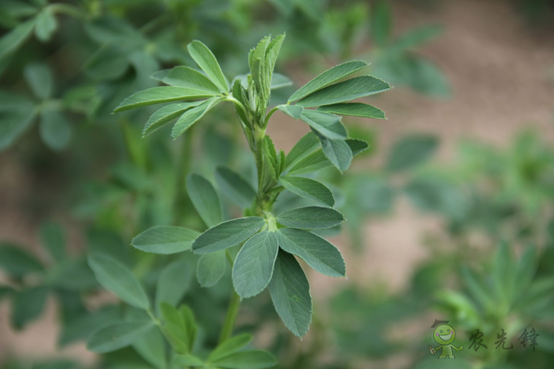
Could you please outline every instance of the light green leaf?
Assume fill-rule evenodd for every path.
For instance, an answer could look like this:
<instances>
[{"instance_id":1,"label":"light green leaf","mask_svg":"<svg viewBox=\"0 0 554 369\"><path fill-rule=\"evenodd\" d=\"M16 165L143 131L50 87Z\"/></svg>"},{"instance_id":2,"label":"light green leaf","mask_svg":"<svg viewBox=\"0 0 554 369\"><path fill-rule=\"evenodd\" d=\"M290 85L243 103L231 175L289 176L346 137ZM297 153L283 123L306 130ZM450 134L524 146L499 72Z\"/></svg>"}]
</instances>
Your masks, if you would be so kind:
<instances>
[{"instance_id":1,"label":"light green leaf","mask_svg":"<svg viewBox=\"0 0 554 369\"><path fill-rule=\"evenodd\" d=\"M302 230L290 228L280 228L277 233L280 247L290 253L300 257L313 268L322 274L334 277L344 277L346 274L345 263L340 252L336 247L326 240L310 232Z\"/></svg>"},{"instance_id":2,"label":"light green leaf","mask_svg":"<svg viewBox=\"0 0 554 369\"><path fill-rule=\"evenodd\" d=\"M390 85L386 82L378 78L371 76L363 76L354 78L329 86L310 95L297 102L297 105L304 107L304 108L335 104L344 102L371 95L379 93L390 89Z\"/></svg>"},{"instance_id":3,"label":"light green leaf","mask_svg":"<svg viewBox=\"0 0 554 369\"><path fill-rule=\"evenodd\" d=\"M162 82L164 78L168 75L171 69L162 69L164 70L160 70L153 73L150 77L151 78L160 82Z\"/></svg>"},{"instance_id":4,"label":"light green leaf","mask_svg":"<svg viewBox=\"0 0 554 369\"><path fill-rule=\"evenodd\" d=\"M64 149L68 146L72 135L72 131L70 123L66 120L65 116L58 112L49 110L47 111L42 111L40 115L39 130L42 141L51 149L56 151L60 151Z\"/></svg>"},{"instance_id":5,"label":"light green leaf","mask_svg":"<svg viewBox=\"0 0 554 369\"><path fill-rule=\"evenodd\" d=\"M145 231L138 235L131 241L131 245L140 250L147 252L162 254L171 254L186 251L191 249L193 241L199 236L198 232L187 228L171 226L156 226Z\"/></svg>"},{"instance_id":6,"label":"light green leaf","mask_svg":"<svg viewBox=\"0 0 554 369\"><path fill-rule=\"evenodd\" d=\"M238 351L250 343L253 337L249 334L241 334L227 340L222 343L215 349L209 354L208 360L212 362L221 359L234 353Z\"/></svg>"},{"instance_id":7,"label":"light green leaf","mask_svg":"<svg viewBox=\"0 0 554 369\"><path fill-rule=\"evenodd\" d=\"M182 134L193 124L200 119L210 110L226 98L222 97L215 97L207 100L202 103L196 107L186 111L177 121L174 126L172 130L172 137L175 138L179 137Z\"/></svg>"},{"instance_id":8,"label":"light green leaf","mask_svg":"<svg viewBox=\"0 0 554 369\"><path fill-rule=\"evenodd\" d=\"M338 65L322 73L310 81L294 93L288 100L289 103L298 100L315 92L354 73L362 69L368 65L365 61L349 61Z\"/></svg>"},{"instance_id":9,"label":"light green leaf","mask_svg":"<svg viewBox=\"0 0 554 369\"><path fill-rule=\"evenodd\" d=\"M197 269L197 277L199 284L203 287L211 287L215 285L221 278L224 274L226 269L226 263L227 263L225 250L220 250L212 253L204 254L199 258Z\"/></svg>"},{"instance_id":10,"label":"light green leaf","mask_svg":"<svg viewBox=\"0 0 554 369\"><path fill-rule=\"evenodd\" d=\"M208 227L212 227L222 222L223 218L219 198L212 184L205 178L197 174L192 174L187 177L186 184L189 196L196 210L204 222Z\"/></svg>"},{"instance_id":11,"label":"light green leaf","mask_svg":"<svg viewBox=\"0 0 554 369\"><path fill-rule=\"evenodd\" d=\"M192 274L189 264L181 260L176 260L163 269L158 279L155 298L156 308L159 309L160 304L164 302L174 306L178 304L184 296L190 285Z\"/></svg>"},{"instance_id":12,"label":"light green leaf","mask_svg":"<svg viewBox=\"0 0 554 369\"><path fill-rule=\"evenodd\" d=\"M363 103L340 103L338 104L328 105L319 107L317 110L333 114L351 116L379 119L386 119L384 111L371 105Z\"/></svg>"},{"instance_id":13,"label":"light green leaf","mask_svg":"<svg viewBox=\"0 0 554 369\"><path fill-rule=\"evenodd\" d=\"M329 139L325 137L321 136L320 137L323 152L329 160L338 170L342 172L346 170L350 165L353 158L353 153L348 144L345 140L339 139Z\"/></svg>"},{"instance_id":14,"label":"light green leaf","mask_svg":"<svg viewBox=\"0 0 554 369\"><path fill-rule=\"evenodd\" d=\"M280 250L276 261L273 276L269 286L270 295L277 312L286 326L294 334L301 337L307 333L311 321L312 311L312 303L309 283L300 265L293 255Z\"/></svg>"},{"instance_id":15,"label":"light green leaf","mask_svg":"<svg viewBox=\"0 0 554 369\"><path fill-rule=\"evenodd\" d=\"M190 54L193 59L206 74L217 86L222 92L229 92L229 89L227 81L215 57L208 47L201 42L194 39L187 47Z\"/></svg>"},{"instance_id":16,"label":"light green leaf","mask_svg":"<svg viewBox=\"0 0 554 369\"><path fill-rule=\"evenodd\" d=\"M186 66L178 66L171 69L162 81L167 84L173 86L178 87L191 88L199 90L204 90L215 95L219 95L220 92L217 86L206 76L198 71Z\"/></svg>"},{"instance_id":17,"label":"light green leaf","mask_svg":"<svg viewBox=\"0 0 554 369\"><path fill-rule=\"evenodd\" d=\"M254 296L262 292L270 282L275 262L279 248L276 237L274 232L262 231L251 238L246 242L237 255L233 269L233 282L236 292L242 298L246 298Z\"/></svg>"},{"instance_id":18,"label":"light green leaf","mask_svg":"<svg viewBox=\"0 0 554 369\"><path fill-rule=\"evenodd\" d=\"M153 322L144 320L146 321L126 322L119 322L101 328L94 332L89 338L87 342L87 348L91 351L98 353L105 353L117 350L130 345L154 326Z\"/></svg>"},{"instance_id":19,"label":"light green leaf","mask_svg":"<svg viewBox=\"0 0 554 369\"><path fill-rule=\"evenodd\" d=\"M300 119L301 113L303 112L303 108L299 106L293 105L278 105L278 109L280 110L291 117L295 119Z\"/></svg>"},{"instance_id":20,"label":"light green leaf","mask_svg":"<svg viewBox=\"0 0 554 369\"><path fill-rule=\"evenodd\" d=\"M236 173L225 167L217 167L215 177L216 181L220 189L226 196L240 207L244 209L250 207L256 195L255 191L249 183Z\"/></svg>"},{"instance_id":21,"label":"light green leaf","mask_svg":"<svg viewBox=\"0 0 554 369\"><path fill-rule=\"evenodd\" d=\"M35 20L31 19L19 25L3 36L0 40L0 60L4 59L7 55L16 50L23 44L30 35L32 31L35 24Z\"/></svg>"},{"instance_id":22,"label":"light green leaf","mask_svg":"<svg viewBox=\"0 0 554 369\"><path fill-rule=\"evenodd\" d=\"M166 369L167 363L165 341L158 327L152 326L149 330L139 335L133 343L133 349L149 363L158 369Z\"/></svg>"},{"instance_id":23,"label":"light green leaf","mask_svg":"<svg viewBox=\"0 0 554 369\"><path fill-rule=\"evenodd\" d=\"M212 93L208 93L204 90L169 86L162 86L158 87L155 87L138 92L125 99L113 112L117 113L142 107L155 104L184 100L214 97L216 95Z\"/></svg>"},{"instance_id":24,"label":"light green leaf","mask_svg":"<svg viewBox=\"0 0 554 369\"><path fill-rule=\"evenodd\" d=\"M173 363L184 367L200 367L200 366L204 367L205 363L200 359L192 355L178 355L173 358Z\"/></svg>"},{"instance_id":25,"label":"light green leaf","mask_svg":"<svg viewBox=\"0 0 554 369\"><path fill-rule=\"evenodd\" d=\"M219 224L209 229L200 235L194 242L192 247L194 252L198 254L202 254L209 253L225 249L233 246L245 241L260 230L265 223L264 219L260 217L245 217L230 220Z\"/></svg>"},{"instance_id":26,"label":"light green leaf","mask_svg":"<svg viewBox=\"0 0 554 369\"><path fill-rule=\"evenodd\" d=\"M166 124L171 122L179 117L185 112L190 109L197 106L203 102L201 101L192 102L173 104L167 105L161 108L151 115L149 119L145 125L142 135L144 137L152 133Z\"/></svg>"},{"instance_id":27,"label":"light green leaf","mask_svg":"<svg viewBox=\"0 0 554 369\"><path fill-rule=\"evenodd\" d=\"M29 322L38 318L44 309L49 290L47 286L36 286L17 292L13 295L12 319L12 323L15 329L20 330Z\"/></svg>"},{"instance_id":28,"label":"light green leaf","mask_svg":"<svg viewBox=\"0 0 554 369\"><path fill-rule=\"evenodd\" d=\"M322 183L312 179L301 177L288 176L279 178L280 183L288 190L299 196L316 202L325 206L333 207L335 202L334 198L330 190L324 185Z\"/></svg>"},{"instance_id":29,"label":"light green leaf","mask_svg":"<svg viewBox=\"0 0 554 369\"><path fill-rule=\"evenodd\" d=\"M55 17L52 13L48 7L46 7L36 16L35 34L38 39L43 42L49 41L56 30L58 26L57 21Z\"/></svg>"},{"instance_id":30,"label":"light green leaf","mask_svg":"<svg viewBox=\"0 0 554 369\"><path fill-rule=\"evenodd\" d=\"M301 229L320 229L333 227L338 225L344 221L343 215L336 210L324 207L307 207L289 210L279 214L276 218L279 223L287 227Z\"/></svg>"},{"instance_id":31,"label":"light green leaf","mask_svg":"<svg viewBox=\"0 0 554 369\"><path fill-rule=\"evenodd\" d=\"M273 73L271 81L271 85L270 87L272 90L292 86L293 82L286 76L282 74L278 73Z\"/></svg>"},{"instance_id":32,"label":"light green leaf","mask_svg":"<svg viewBox=\"0 0 554 369\"><path fill-rule=\"evenodd\" d=\"M161 303L160 309L163 319L163 328L166 333L166 336L173 346L175 346L179 352L189 353L194 344L196 333L196 326L193 315L189 308L184 305L178 310L174 307L166 303Z\"/></svg>"},{"instance_id":33,"label":"light green leaf","mask_svg":"<svg viewBox=\"0 0 554 369\"><path fill-rule=\"evenodd\" d=\"M40 231L42 244L45 248L50 256L52 261L56 263L60 263L66 259L66 242L64 234L62 229L60 225L56 223L51 222L47 222L42 224Z\"/></svg>"},{"instance_id":34,"label":"light green leaf","mask_svg":"<svg viewBox=\"0 0 554 369\"><path fill-rule=\"evenodd\" d=\"M100 284L105 288L113 293L122 300L127 303L138 308L145 309L149 308L149 301L145 291L139 282L128 268L119 262L109 256L97 254L93 255L88 258L89 264Z\"/></svg>"},{"instance_id":35,"label":"light green leaf","mask_svg":"<svg viewBox=\"0 0 554 369\"><path fill-rule=\"evenodd\" d=\"M241 351L212 362L216 367L230 369L258 369L267 368L275 366L277 362L271 354L265 351L255 350L249 351Z\"/></svg>"},{"instance_id":36,"label":"light green leaf","mask_svg":"<svg viewBox=\"0 0 554 369\"><path fill-rule=\"evenodd\" d=\"M2 243L0 246L0 269L1 269L9 274L18 277L26 275L24 274L43 272L44 268L42 264L22 247L17 245L13 245L6 243Z\"/></svg>"},{"instance_id":37,"label":"light green leaf","mask_svg":"<svg viewBox=\"0 0 554 369\"><path fill-rule=\"evenodd\" d=\"M340 121L340 117L330 114L322 112L315 110L304 110L299 118L306 123L315 130L322 135L330 139L344 139L348 136L345 128Z\"/></svg>"},{"instance_id":38,"label":"light green leaf","mask_svg":"<svg viewBox=\"0 0 554 369\"><path fill-rule=\"evenodd\" d=\"M26 66L24 70L24 76L27 83L30 87L33 93L38 99L42 100L46 99L52 95L53 91L53 78L52 74L50 70L45 64L39 63L33 63Z\"/></svg>"},{"instance_id":39,"label":"light green leaf","mask_svg":"<svg viewBox=\"0 0 554 369\"><path fill-rule=\"evenodd\" d=\"M297 162L305 157L318 148L319 144L319 141L316 135L312 132L309 132L301 138L293 147L286 157L285 169L287 169L294 165Z\"/></svg>"},{"instance_id":40,"label":"light green leaf","mask_svg":"<svg viewBox=\"0 0 554 369\"><path fill-rule=\"evenodd\" d=\"M409 169L421 164L429 158L435 151L438 145L438 141L436 137L429 135L418 134L405 137L396 142L389 153L386 166L387 170L394 172Z\"/></svg>"}]
</instances>

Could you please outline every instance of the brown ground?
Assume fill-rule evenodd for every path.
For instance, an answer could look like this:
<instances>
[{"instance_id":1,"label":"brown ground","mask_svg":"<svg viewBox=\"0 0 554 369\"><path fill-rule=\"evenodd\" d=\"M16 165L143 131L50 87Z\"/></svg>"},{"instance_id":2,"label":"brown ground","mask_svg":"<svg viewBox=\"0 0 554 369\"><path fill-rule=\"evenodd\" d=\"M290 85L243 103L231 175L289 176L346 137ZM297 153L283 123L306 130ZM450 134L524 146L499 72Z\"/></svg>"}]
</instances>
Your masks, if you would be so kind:
<instances>
[{"instance_id":1,"label":"brown ground","mask_svg":"<svg viewBox=\"0 0 554 369\"><path fill-rule=\"evenodd\" d=\"M372 101L387 112L388 121L367 123L378 129L381 149L386 149L397 136L413 131L433 132L442 138L441 156L445 161L453 156L455 143L461 137L474 137L503 146L522 127L534 127L549 138L553 138L554 87L551 78L554 62L554 41L551 31L535 31L517 14L510 1L444 0L436 9L428 10L410 6L408 2L398 3L395 9L396 30L400 32L419 24L438 23L446 25L446 33L443 37L423 49L423 53L442 67L452 84L454 97L447 101L427 99L400 87ZM423 217L401 201L398 205L393 219L373 220L366 228L367 250L363 259L348 257L349 281L340 281L311 275L316 299L323 299L331 290L328 285L343 285L354 282L362 284L383 281L396 290L404 285L417 262L428 257L427 252L420 239L422 232L439 227L437 221L430 217ZM18 207L26 191L30 191L25 173L21 173L9 163L0 161L0 173L10 173L10 177L0 174L0 238L36 245L36 224L21 216ZM0 358L8 352L14 355L43 357L53 353L56 334L55 309L50 305L47 313L41 321L31 324L25 332L16 334L8 328L6 303L0 305ZM296 122L282 117L278 125L274 123L270 132L277 146L288 151L293 133L299 137L305 132ZM92 355L79 345L66 350L62 354L90 360ZM379 157L368 165L378 166L383 158Z\"/></svg>"}]
</instances>

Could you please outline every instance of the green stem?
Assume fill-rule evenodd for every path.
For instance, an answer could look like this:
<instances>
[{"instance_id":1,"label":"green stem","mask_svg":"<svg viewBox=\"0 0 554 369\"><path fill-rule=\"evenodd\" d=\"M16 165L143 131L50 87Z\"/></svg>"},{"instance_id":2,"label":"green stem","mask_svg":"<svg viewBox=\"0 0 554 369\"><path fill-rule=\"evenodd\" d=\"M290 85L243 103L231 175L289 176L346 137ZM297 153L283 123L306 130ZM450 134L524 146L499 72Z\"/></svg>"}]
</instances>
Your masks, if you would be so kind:
<instances>
[{"instance_id":1,"label":"green stem","mask_svg":"<svg viewBox=\"0 0 554 369\"><path fill-rule=\"evenodd\" d=\"M220 344L231 338L233 330L239 310L240 304L240 298L233 287L231 298L228 309L226 317L220 335L219 342ZM233 259L228 250L226 250L226 255L232 269L234 263Z\"/></svg>"}]
</instances>

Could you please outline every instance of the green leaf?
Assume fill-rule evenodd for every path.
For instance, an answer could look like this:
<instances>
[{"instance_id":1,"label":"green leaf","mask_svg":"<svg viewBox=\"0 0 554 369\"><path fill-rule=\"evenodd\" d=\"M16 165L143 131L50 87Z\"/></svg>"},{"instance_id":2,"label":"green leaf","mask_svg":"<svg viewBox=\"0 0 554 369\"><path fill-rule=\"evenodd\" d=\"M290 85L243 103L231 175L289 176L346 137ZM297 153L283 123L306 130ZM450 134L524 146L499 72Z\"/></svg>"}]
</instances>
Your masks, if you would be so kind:
<instances>
[{"instance_id":1,"label":"green leaf","mask_svg":"<svg viewBox=\"0 0 554 369\"><path fill-rule=\"evenodd\" d=\"M320 229L333 227L338 225L344 221L343 215L336 210L324 207L317 207L313 206L311 207L307 207L289 210L279 214L276 218L279 223L287 227L301 229Z\"/></svg>"},{"instance_id":2,"label":"green leaf","mask_svg":"<svg viewBox=\"0 0 554 369\"><path fill-rule=\"evenodd\" d=\"M345 263L340 252L336 247L326 240L308 231L290 228L280 228L277 233L280 247L284 250L301 258L314 269L323 274L333 277L344 277L346 274Z\"/></svg>"},{"instance_id":3,"label":"green leaf","mask_svg":"<svg viewBox=\"0 0 554 369\"><path fill-rule=\"evenodd\" d=\"M312 107L317 107L323 105L330 105L344 102L371 95L379 93L390 89L390 85L386 82L378 78L371 76L363 76L354 78L329 86L310 95L297 102L297 105L307 108Z\"/></svg>"},{"instance_id":4,"label":"green leaf","mask_svg":"<svg viewBox=\"0 0 554 369\"><path fill-rule=\"evenodd\" d=\"M114 351L130 345L152 328L154 324L153 322L144 320L146 321L124 322L119 322L101 328L94 332L89 338L87 342L87 349L97 353L105 353Z\"/></svg>"},{"instance_id":5,"label":"green leaf","mask_svg":"<svg viewBox=\"0 0 554 369\"><path fill-rule=\"evenodd\" d=\"M56 111L42 111L40 115L39 130L42 141L51 149L56 151L60 151L66 148L70 141L72 134L72 130L70 125L64 115Z\"/></svg>"},{"instance_id":6,"label":"green leaf","mask_svg":"<svg viewBox=\"0 0 554 369\"><path fill-rule=\"evenodd\" d=\"M88 258L89 264L100 284L105 288L113 293L123 301L131 305L145 310L149 308L149 301L145 291L139 282L128 268L109 256L97 254L93 255Z\"/></svg>"},{"instance_id":7,"label":"green leaf","mask_svg":"<svg viewBox=\"0 0 554 369\"><path fill-rule=\"evenodd\" d=\"M189 308L183 305L179 310L172 306L166 303L161 303L160 308L164 323L162 327L166 333L166 336L173 346L175 346L179 352L189 353L194 344L196 333L196 326L193 315Z\"/></svg>"},{"instance_id":8,"label":"green leaf","mask_svg":"<svg viewBox=\"0 0 554 369\"><path fill-rule=\"evenodd\" d=\"M402 50L415 48L419 47L437 37L441 35L444 31L444 27L440 25L435 24L433 25L426 25L413 29L406 32L396 40L393 46L394 47Z\"/></svg>"},{"instance_id":9,"label":"green leaf","mask_svg":"<svg viewBox=\"0 0 554 369\"><path fill-rule=\"evenodd\" d=\"M41 238L42 243L45 248L49 254L52 260L56 263L60 263L66 259L66 242L64 234L62 229L60 225L56 223L51 222L47 222L42 225L40 230Z\"/></svg>"},{"instance_id":10,"label":"green leaf","mask_svg":"<svg viewBox=\"0 0 554 369\"><path fill-rule=\"evenodd\" d=\"M334 198L330 190L324 185L322 183L312 179L301 177L286 176L279 179L280 183L288 190L299 196L316 202L325 206L333 207L335 202Z\"/></svg>"},{"instance_id":11,"label":"green leaf","mask_svg":"<svg viewBox=\"0 0 554 369\"><path fill-rule=\"evenodd\" d=\"M193 59L206 74L217 86L222 92L229 92L229 89L227 81L215 57L208 47L201 42L194 39L187 47L190 54Z\"/></svg>"},{"instance_id":12,"label":"green leaf","mask_svg":"<svg viewBox=\"0 0 554 369\"><path fill-rule=\"evenodd\" d=\"M200 72L187 66L178 66L171 69L163 79L162 81L167 84L173 86L178 87L191 88L201 90L205 90L215 95L220 95L220 92L218 88L210 79Z\"/></svg>"},{"instance_id":13,"label":"green leaf","mask_svg":"<svg viewBox=\"0 0 554 369\"><path fill-rule=\"evenodd\" d=\"M211 287L215 285L221 278L224 274L226 269L226 263L227 263L225 250L220 250L212 253L204 254L201 256L198 262L197 273L197 277L199 284L203 287Z\"/></svg>"},{"instance_id":14,"label":"green leaf","mask_svg":"<svg viewBox=\"0 0 554 369\"><path fill-rule=\"evenodd\" d=\"M319 144L319 141L316 135L312 132L309 132L301 138L293 147L286 157L285 169L287 169L294 165L297 162L305 157L318 148Z\"/></svg>"},{"instance_id":15,"label":"green leaf","mask_svg":"<svg viewBox=\"0 0 554 369\"><path fill-rule=\"evenodd\" d=\"M166 124L171 122L179 117L185 112L190 109L197 106L203 102L201 101L194 101L196 102L191 102L167 105L161 108L151 115L144 127L142 135L144 137L152 133Z\"/></svg>"},{"instance_id":16,"label":"green leaf","mask_svg":"<svg viewBox=\"0 0 554 369\"><path fill-rule=\"evenodd\" d=\"M210 253L228 248L245 241L260 230L265 223L264 219L260 217L245 217L231 220L221 223L209 229L200 235L194 242L192 248L195 253L200 254Z\"/></svg>"},{"instance_id":17,"label":"green leaf","mask_svg":"<svg viewBox=\"0 0 554 369\"><path fill-rule=\"evenodd\" d=\"M16 50L23 44L30 35L33 29L36 21L32 19L23 23L22 23L3 36L0 40L0 60L4 59L7 55Z\"/></svg>"},{"instance_id":18,"label":"green leaf","mask_svg":"<svg viewBox=\"0 0 554 369\"><path fill-rule=\"evenodd\" d=\"M274 145L273 142L269 136L264 136L264 153L266 157L269 161L271 165L276 176L280 175L280 166L278 160L277 153Z\"/></svg>"},{"instance_id":19,"label":"green leaf","mask_svg":"<svg viewBox=\"0 0 554 369\"><path fill-rule=\"evenodd\" d=\"M52 13L48 7L46 7L36 16L35 34L38 39L43 42L47 42L51 39L52 35L56 30L58 26L57 21L55 17Z\"/></svg>"},{"instance_id":20,"label":"green leaf","mask_svg":"<svg viewBox=\"0 0 554 369\"><path fill-rule=\"evenodd\" d=\"M164 69L154 72L150 77L150 78L160 82L162 82L165 77L170 73L168 72L172 69Z\"/></svg>"},{"instance_id":21,"label":"green leaf","mask_svg":"<svg viewBox=\"0 0 554 369\"><path fill-rule=\"evenodd\" d=\"M295 119L300 119L301 113L303 112L303 108L299 106L293 105L278 105L278 109L282 111L284 113Z\"/></svg>"},{"instance_id":22,"label":"green leaf","mask_svg":"<svg viewBox=\"0 0 554 369\"><path fill-rule=\"evenodd\" d=\"M34 106L31 104L26 104L26 106L19 107L15 109L4 110L0 110L0 120L3 124L0 124L0 150L8 147L9 146L26 131L31 124L35 116Z\"/></svg>"},{"instance_id":23,"label":"green leaf","mask_svg":"<svg viewBox=\"0 0 554 369\"><path fill-rule=\"evenodd\" d=\"M187 228L171 226L156 226L143 232L137 236L131 241L131 245L140 250L160 254L172 254L190 250L192 246L193 241L199 236L198 232Z\"/></svg>"},{"instance_id":24,"label":"green leaf","mask_svg":"<svg viewBox=\"0 0 554 369\"><path fill-rule=\"evenodd\" d=\"M253 337L249 334L241 334L227 340L222 343L215 349L209 354L208 360L211 362L221 359L230 355L238 351L250 343Z\"/></svg>"},{"instance_id":25,"label":"green leaf","mask_svg":"<svg viewBox=\"0 0 554 369\"><path fill-rule=\"evenodd\" d=\"M221 190L226 196L240 207L244 209L250 207L256 195L255 191L249 183L236 173L225 167L217 167L215 177L218 185Z\"/></svg>"},{"instance_id":26,"label":"green leaf","mask_svg":"<svg viewBox=\"0 0 554 369\"><path fill-rule=\"evenodd\" d=\"M200 359L192 355L178 355L173 359L173 363L185 367L200 367L200 366L204 367L205 363Z\"/></svg>"},{"instance_id":27,"label":"green leaf","mask_svg":"<svg viewBox=\"0 0 554 369\"><path fill-rule=\"evenodd\" d=\"M24 276L26 274L43 272L45 267L33 256L20 246L13 245L5 243L0 244L0 268L9 274L18 277Z\"/></svg>"},{"instance_id":28,"label":"green leaf","mask_svg":"<svg viewBox=\"0 0 554 369\"><path fill-rule=\"evenodd\" d=\"M297 175L315 172L316 171L333 166L333 165L325 155L321 149L312 153L296 163L288 172L287 175Z\"/></svg>"},{"instance_id":29,"label":"green leaf","mask_svg":"<svg viewBox=\"0 0 554 369\"><path fill-rule=\"evenodd\" d=\"M196 107L186 111L177 121L174 126L172 130L172 137L176 138L183 134L190 126L200 119L209 111L218 104L226 98L223 97L215 97L207 100L202 103Z\"/></svg>"},{"instance_id":30,"label":"green leaf","mask_svg":"<svg viewBox=\"0 0 554 369\"><path fill-rule=\"evenodd\" d=\"M303 98L311 94L358 71L369 65L363 61L349 61L338 65L322 73L310 81L294 93L288 100L289 103Z\"/></svg>"},{"instance_id":31,"label":"green leaf","mask_svg":"<svg viewBox=\"0 0 554 369\"><path fill-rule=\"evenodd\" d=\"M155 104L184 100L214 97L216 95L212 93L208 93L204 90L169 86L161 86L147 89L136 93L125 99L113 112L117 113L142 107Z\"/></svg>"},{"instance_id":32,"label":"green leaf","mask_svg":"<svg viewBox=\"0 0 554 369\"><path fill-rule=\"evenodd\" d=\"M342 172L349 168L350 165L353 158L353 153L348 144L345 140L339 139L329 139L320 135L320 140L322 145L322 149L324 154L329 160L338 170Z\"/></svg>"},{"instance_id":33,"label":"green leaf","mask_svg":"<svg viewBox=\"0 0 554 369\"><path fill-rule=\"evenodd\" d=\"M13 298L12 319L12 323L15 329L20 330L29 322L38 318L44 309L44 308L49 291L48 287L44 286L39 286L33 287L21 291L14 294Z\"/></svg>"},{"instance_id":34,"label":"green leaf","mask_svg":"<svg viewBox=\"0 0 554 369\"><path fill-rule=\"evenodd\" d=\"M349 146L354 156L356 156L369 148L369 144L365 141L360 139L347 139L346 142Z\"/></svg>"},{"instance_id":35,"label":"green leaf","mask_svg":"<svg viewBox=\"0 0 554 369\"><path fill-rule=\"evenodd\" d=\"M371 105L363 103L340 103L338 104L328 105L319 107L317 110L328 113L340 115L363 117L367 118L382 119L386 119L384 111Z\"/></svg>"},{"instance_id":36,"label":"green leaf","mask_svg":"<svg viewBox=\"0 0 554 369\"><path fill-rule=\"evenodd\" d=\"M293 82L286 76L279 73L273 73L271 81L271 87L270 85L271 90L278 89L291 86L293 85Z\"/></svg>"},{"instance_id":37,"label":"green leaf","mask_svg":"<svg viewBox=\"0 0 554 369\"><path fill-rule=\"evenodd\" d=\"M30 87L33 93L38 99L43 100L48 98L52 95L53 91L53 78L52 74L50 70L45 64L39 63L33 63L26 66L24 70L24 76L26 81Z\"/></svg>"},{"instance_id":38,"label":"green leaf","mask_svg":"<svg viewBox=\"0 0 554 369\"><path fill-rule=\"evenodd\" d=\"M133 343L133 348L149 363L158 369L166 369L167 365L166 350L165 341L158 327L152 326L149 330L141 334Z\"/></svg>"},{"instance_id":39,"label":"green leaf","mask_svg":"<svg viewBox=\"0 0 554 369\"><path fill-rule=\"evenodd\" d=\"M269 286L270 295L276 310L284 323L291 332L297 336L302 336L306 334L309 328L312 314L312 304L309 283L300 265L293 255L280 250L276 261L273 276Z\"/></svg>"},{"instance_id":40,"label":"green leaf","mask_svg":"<svg viewBox=\"0 0 554 369\"><path fill-rule=\"evenodd\" d=\"M254 296L262 292L268 285L271 279L275 262L279 248L276 237L274 232L262 231L251 238L246 242L237 255L233 269L233 284L238 295L242 298L246 298Z\"/></svg>"},{"instance_id":41,"label":"green leaf","mask_svg":"<svg viewBox=\"0 0 554 369\"><path fill-rule=\"evenodd\" d=\"M386 166L387 170L394 172L409 169L421 164L427 160L432 156L438 146L438 140L436 137L428 135L419 134L405 137L396 142L389 153Z\"/></svg>"},{"instance_id":42,"label":"green leaf","mask_svg":"<svg viewBox=\"0 0 554 369\"><path fill-rule=\"evenodd\" d=\"M380 46L385 46L388 42L391 36L392 24L392 11L388 1L380 0L376 5L371 18L371 32L372 38L375 43Z\"/></svg>"},{"instance_id":43,"label":"green leaf","mask_svg":"<svg viewBox=\"0 0 554 369\"><path fill-rule=\"evenodd\" d=\"M299 118L306 123L315 130L322 135L330 139L344 139L348 136L345 128L340 121L340 117L330 114L322 112L315 110L304 110Z\"/></svg>"},{"instance_id":44,"label":"green leaf","mask_svg":"<svg viewBox=\"0 0 554 369\"><path fill-rule=\"evenodd\" d=\"M160 304L164 302L174 306L178 304L184 296L190 285L192 274L189 264L181 260L176 260L163 269L158 279L155 298L156 308L159 309Z\"/></svg>"},{"instance_id":45,"label":"green leaf","mask_svg":"<svg viewBox=\"0 0 554 369\"><path fill-rule=\"evenodd\" d=\"M222 222L223 218L219 198L212 184L205 178L197 174L192 174L187 177L186 184L189 196L196 210L204 222L208 227L212 227Z\"/></svg>"},{"instance_id":46,"label":"green leaf","mask_svg":"<svg viewBox=\"0 0 554 369\"><path fill-rule=\"evenodd\" d=\"M212 362L216 366L220 368L233 369L258 369L267 368L275 366L277 362L271 354L265 351L257 350L252 350L250 351L241 351Z\"/></svg>"},{"instance_id":47,"label":"green leaf","mask_svg":"<svg viewBox=\"0 0 554 369\"><path fill-rule=\"evenodd\" d=\"M514 277L514 282L512 296L519 296L529 289L529 286L533 280L535 276L537 267L536 258L536 251L534 247L527 247L524 252L520 259L516 269Z\"/></svg>"}]
</instances>

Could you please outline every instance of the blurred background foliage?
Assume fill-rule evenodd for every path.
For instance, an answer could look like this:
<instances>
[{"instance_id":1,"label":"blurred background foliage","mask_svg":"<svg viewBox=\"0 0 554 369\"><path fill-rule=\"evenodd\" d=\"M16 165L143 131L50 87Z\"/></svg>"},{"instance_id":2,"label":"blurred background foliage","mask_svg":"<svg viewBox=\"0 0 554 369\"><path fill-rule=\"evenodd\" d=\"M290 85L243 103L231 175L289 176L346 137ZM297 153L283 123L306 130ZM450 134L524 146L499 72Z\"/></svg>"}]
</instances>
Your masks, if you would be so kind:
<instances>
[{"instance_id":1,"label":"blurred background foliage","mask_svg":"<svg viewBox=\"0 0 554 369\"><path fill-rule=\"evenodd\" d=\"M25 211L41 221L39 255L7 239L0 245L0 300L9 305L10 325L20 331L43 316L48 301L54 299L60 326L56 340L59 348L85 341L92 331L125 315L124 306L106 298L86 262L86 253L103 251L130 267L152 292L161 270L177 257L147 255L129 247L129 239L154 224L186 224L202 232L206 227L192 207L184 186L185 177L194 171L212 179L216 166L228 166L254 177L254 168L245 152L232 111L210 114L209 123L188 132L185 137L173 142L162 132L141 140L141 126L152 109L111 116L112 109L132 92L157 85L151 73L180 64L193 65L184 47L193 39L200 39L214 51L228 76L246 72L243 56L264 34L288 33L277 70L304 82L330 65L354 57L372 62L371 73L426 98L446 100L452 96L452 88L442 69L418 50L440 37L448 25L429 24L394 33L394 14L388 1L250 0L85 0L75 1L1 0L0 9L0 156L27 168L37 189L26 193ZM255 332L258 344L276 354L282 368L358 368L363 367L418 368L549 368L554 366L554 149L539 132L525 129L505 148L471 139L459 140L455 156L447 163L439 159L440 138L431 131L400 135L387 151L380 150L378 132L353 121L349 125L350 135L373 143L361 163L344 176L332 168L319 175L335 192L338 207L345 215L343 248L355 257L370 247L363 233L368 221L394 216L397 202L407 201L414 210L441 220L438 229L422 236L431 257L417 265L408 285L398 292L375 280L344 284L332 291L328 305L316 308L310 334L302 345L281 326L266 295L245 302L238 330ZM227 303L231 279L225 278L212 288L202 290L193 277L197 256L188 253L183 259L191 268L188 292L183 301L192 307L201 328L201 342L208 347L215 343ZM143 353L129 347L94 360L22 357L3 351L1 368L156 368ZM428 345L434 345L429 328L437 316L451 321L465 350L446 363L428 355ZM547 24L553 20L551 1L512 1L526 22ZM534 352L517 341L524 329L540 332ZM471 332L480 330L489 349L469 350ZM506 351L493 347L502 328L515 349ZM278 103L293 90L275 90L274 101ZM237 215L237 209L229 202L224 203L226 215ZM440 1L419 1L421 7L440 7ZM383 158L381 166L366 166L376 158ZM342 229L330 229L323 236L336 236ZM80 237L68 237L68 227ZM62 224L51 220L70 219Z\"/></svg>"}]
</instances>

